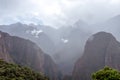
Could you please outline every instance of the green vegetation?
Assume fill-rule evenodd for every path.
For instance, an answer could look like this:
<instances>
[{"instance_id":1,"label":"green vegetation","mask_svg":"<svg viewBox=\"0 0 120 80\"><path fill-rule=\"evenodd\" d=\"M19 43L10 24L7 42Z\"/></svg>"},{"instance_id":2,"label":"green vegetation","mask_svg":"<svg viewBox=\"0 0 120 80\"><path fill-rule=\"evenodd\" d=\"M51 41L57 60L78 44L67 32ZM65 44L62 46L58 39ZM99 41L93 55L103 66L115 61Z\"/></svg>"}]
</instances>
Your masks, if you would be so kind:
<instances>
[{"instance_id":1,"label":"green vegetation","mask_svg":"<svg viewBox=\"0 0 120 80\"><path fill-rule=\"evenodd\" d=\"M95 80L120 80L120 72L115 69L113 69L109 67L104 67L104 69L98 71L92 74L92 79Z\"/></svg>"},{"instance_id":2,"label":"green vegetation","mask_svg":"<svg viewBox=\"0 0 120 80\"><path fill-rule=\"evenodd\" d=\"M23 67L15 64L11 64L6 62L2 60L0 60L0 80L48 80L48 78L43 76L42 74L38 73L37 73L26 67Z\"/></svg>"}]
</instances>

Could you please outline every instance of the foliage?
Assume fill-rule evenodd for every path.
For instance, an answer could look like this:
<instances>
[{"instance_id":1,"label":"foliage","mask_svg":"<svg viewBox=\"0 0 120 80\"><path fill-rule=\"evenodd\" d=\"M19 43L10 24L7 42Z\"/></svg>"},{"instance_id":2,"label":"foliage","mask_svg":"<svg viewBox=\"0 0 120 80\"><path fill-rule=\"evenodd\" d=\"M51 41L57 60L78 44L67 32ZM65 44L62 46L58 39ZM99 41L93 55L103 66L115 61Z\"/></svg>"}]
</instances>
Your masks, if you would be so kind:
<instances>
[{"instance_id":1,"label":"foliage","mask_svg":"<svg viewBox=\"0 0 120 80\"><path fill-rule=\"evenodd\" d=\"M92 79L95 80L120 80L120 72L115 69L113 69L109 67L104 67L104 69L98 71L92 74Z\"/></svg>"},{"instance_id":2,"label":"foliage","mask_svg":"<svg viewBox=\"0 0 120 80\"><path fill-rule=\"evenodd\" d=\"M43 76L42 74L38 73L37 73L26 67L23 67L19 65L13 64L8 63L2 60L0 60L0 80L48 80L48 78Z\"/></svg>"}]
</instances>

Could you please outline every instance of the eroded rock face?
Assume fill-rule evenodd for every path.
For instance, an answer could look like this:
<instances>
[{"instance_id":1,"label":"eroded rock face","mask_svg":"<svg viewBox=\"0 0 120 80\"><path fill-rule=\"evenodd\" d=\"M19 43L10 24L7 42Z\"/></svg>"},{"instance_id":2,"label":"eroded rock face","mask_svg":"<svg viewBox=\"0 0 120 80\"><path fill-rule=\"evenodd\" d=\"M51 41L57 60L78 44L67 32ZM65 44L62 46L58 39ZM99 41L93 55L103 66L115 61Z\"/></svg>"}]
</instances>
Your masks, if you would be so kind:
<instances>
[{"instance_id":1,"label":"eroded rock face","mask_svg":"<svg viewBox=\"0 0 120 80\"><path fill-rule=\"evenodd\" d=\"M3 59L8 62L13 62L13 60L10 55L9 52L6 47L7 47L6 44L6 43L3 37L6 37L4 36L8 34L4 34L0 32L0 59ZM9 45L9 44L8 43L8 45Z\"/></svg>"},{"instance_id":2,"label":"eroded rock face","mask_svg":"<svg viewBox=\"0 0 120 80\"><path fill-rule=\"evenodd\" d=\"M60 73L56 65L49 55L45 54L36 44L28 40L13 36L10 36L10 35L6 33L0 32L0 58L3 59L8 62L13 62L21 65L28 66L37 71L39 71L45 73L45 75L46 75L52 80L61 80L59 79Z\"/></svg>"},{"instance_id":3,"label":"eroded rock face","mask_svg":"<svg viewBox=\"0 0 120 80\"><path fill-rule=\"evenodd\" d=\"M90 80L91 78L91 73L92 73L102 68L106 65L108 65L109 66L117 69L120 70L120 62L119 64L120 56L120 43L116 40L112 34L104 32L100 32L96 34L95 34L88 39L86 43L84 53L82 57L76 62L73 73L73 80Z\"/></svg>"}]
</instances>

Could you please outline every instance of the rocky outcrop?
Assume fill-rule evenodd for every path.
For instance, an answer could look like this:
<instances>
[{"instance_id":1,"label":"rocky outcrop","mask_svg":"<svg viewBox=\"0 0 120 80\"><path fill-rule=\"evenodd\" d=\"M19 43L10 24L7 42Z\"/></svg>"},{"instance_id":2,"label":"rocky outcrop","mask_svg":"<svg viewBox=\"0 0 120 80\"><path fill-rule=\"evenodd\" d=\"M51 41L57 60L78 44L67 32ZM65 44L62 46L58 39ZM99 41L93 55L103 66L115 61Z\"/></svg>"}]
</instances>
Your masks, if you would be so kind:
<instances>
[{"instance_id":1,"label":"rocky outcrop","mask_svg":"<svg viewBox=\"0 0 120 80\"><path fill-rule=\"evenodd\" d=\"M0 32L0 58L3 59L8 62L13 62L21 65L28 66L35 70L39 72L43 72L46 75L52 80L61 80L59 79L60 73L56 65L49 55L45 54L36 44L28 40L13 36L10 36L9 34L2 32Z\"/></svg>"},{"instance_id":2,"label":"rocky outcrop","mask_svg":"<svg viewBox=\"0 0 120 80\"><path fill-rule=\"evenodd\" d=\"M102 68L107 65L108 66L115 68L119 70L120 70L120 62L119 64L120 56L120 43L116 40L112 34L104 32L100 32L96 34L95 34L88 39L86 43L84 53L82 57L77 61L74 67L73 76L73 80L90 80L91 78L91 73L92 73Z\"/></svg>"}]
</instances>

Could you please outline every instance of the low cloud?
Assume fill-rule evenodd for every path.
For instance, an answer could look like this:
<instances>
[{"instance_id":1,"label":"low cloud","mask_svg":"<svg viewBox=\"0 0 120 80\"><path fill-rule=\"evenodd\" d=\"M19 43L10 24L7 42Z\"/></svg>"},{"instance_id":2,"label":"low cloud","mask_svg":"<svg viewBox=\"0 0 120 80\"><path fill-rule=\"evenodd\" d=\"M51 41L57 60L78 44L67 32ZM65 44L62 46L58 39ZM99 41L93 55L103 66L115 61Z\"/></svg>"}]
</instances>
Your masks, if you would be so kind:
<instances>
[{"instance_id":1,"label":"low cloud","mask_svg":"<svg viewBox=\"0 0 120 80\"><path fill-rule=\"evenodd\" d=\"M106 20L111 17L116 15L120 14L120 1L118 0L50 0L52 1L46 0L0 0L0 14L1 19L0 20L0 24L8 24L16 22L31 23L35 23L39 24L43 23L47 25L50 25L55 27L59 27L65 25L70 25L74 23L75 22L80 19L85 21L89 23L93 23L100 22Z\"/></svg>"}]
</instances>

